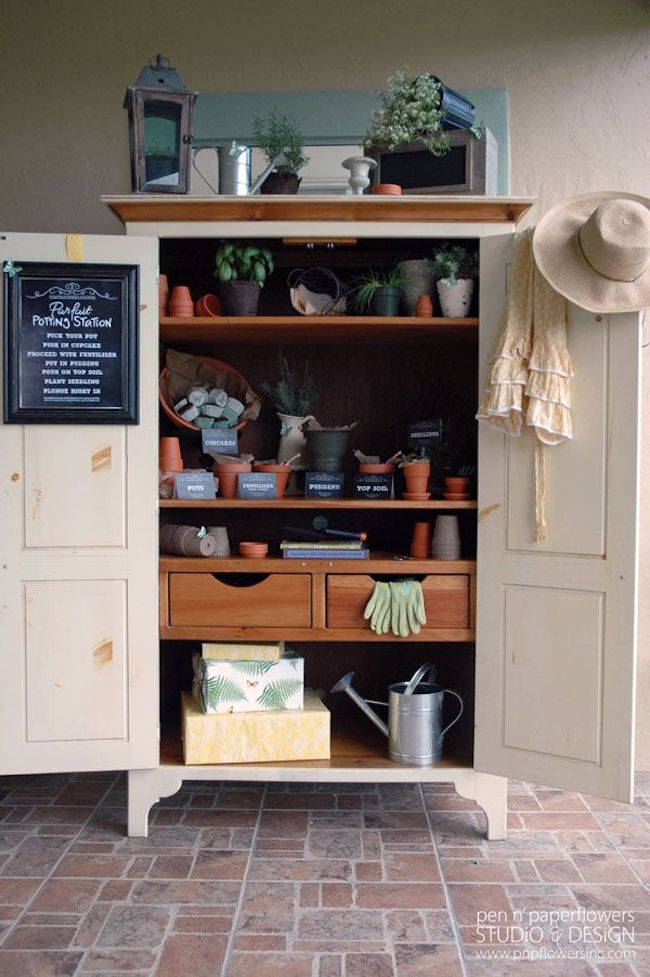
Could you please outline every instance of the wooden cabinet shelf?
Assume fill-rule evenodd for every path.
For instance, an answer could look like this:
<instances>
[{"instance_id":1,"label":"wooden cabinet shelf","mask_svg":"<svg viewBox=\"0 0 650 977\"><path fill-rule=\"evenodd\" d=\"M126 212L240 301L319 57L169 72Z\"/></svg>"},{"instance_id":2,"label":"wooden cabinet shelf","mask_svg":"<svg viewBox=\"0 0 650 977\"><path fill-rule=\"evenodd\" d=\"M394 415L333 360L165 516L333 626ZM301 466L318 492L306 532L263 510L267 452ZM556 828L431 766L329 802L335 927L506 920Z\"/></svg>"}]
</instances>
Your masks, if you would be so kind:
<instances>
[{"instance_id":1,"label":"wooden cabinet shelf","mask_svg":"<svg viewBox=\"0 0 650 977\"><path fill-rule=\"evenodd\" d=\"M477 500L470 500L457 502L445 500L428 500L420 502L400 499L371 501L360 499L314 499L285 497L281 499L265 500L257 500L229 499L218 497L214 500L190 500L162 499L158 502L161 509L202 509L206 510L217 509L286 509L319 510L323 509L336 510L362 510L371 512L376 509L386 510L439 510L443 511L468 510L477 510Z\"/></svg>"},{"instance_id":2,"label":"wooden cabinet shelf","mask_svg":"<svg viewBox=\"0 0 650 977\"><path fill-rule=\"evenodd\" d=\"M169 734L164 736L161 743L160 758L161 766L178 769L184 779L291 781L322 782L335 781L372 782L377 779L386 782L448 782L456 779L455 772L462 776L472 770L471 749L464 753L460 744L455 755L444 756L436 766L420 767L395 763L389 759L387 740L373 728L368 721L352 719L346 716L332 715L331 756L329 760L310 760L260 763L189 765L183 764L181 736Z\"/></svg>"},{"instance_id":3,"label":"wooden cabinet shelf","mask_svg":"<svg viewBox=\"0 0 650 977\"><path fill-rule=\"evenodd\" d=\"M215 343L260 344L271 345L285 343L328 343L378 341L409 343L477 343L479 318L434 318L362 316L259 316L250 317L162 317L160 324L160 337L164 343L178 345L198 345Z\"/></svg>"},{"instance_id":4,"label":"wooden cabinet shelf","mask_svg":"<svg viewBox=\"0 0 650 977\"><path fill-rule=\"evenodd\" d=\"M160 556L160 573L180 572L185 573L203 572L212 574L227 573L295 573L299 570L314 574L333 573L393 574L397 576L428 574L476 574L476 561L464 559L453 561L426 559L414 559L407 556L371 553L371 558L363 560L335 560L313 559L309 560L289 559L273 556L260 559L251 559L235 556L217 558Z\"/></svg>"}]
</instances>

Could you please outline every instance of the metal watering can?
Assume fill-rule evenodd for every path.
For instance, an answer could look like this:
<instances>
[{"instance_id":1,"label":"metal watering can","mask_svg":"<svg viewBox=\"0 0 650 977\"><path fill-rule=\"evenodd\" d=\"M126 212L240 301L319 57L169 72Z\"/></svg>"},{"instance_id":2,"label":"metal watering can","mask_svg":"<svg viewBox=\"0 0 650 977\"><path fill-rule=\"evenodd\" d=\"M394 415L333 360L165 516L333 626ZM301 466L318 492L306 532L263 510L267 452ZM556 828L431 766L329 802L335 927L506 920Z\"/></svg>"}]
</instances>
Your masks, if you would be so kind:
<instances>
[{"instance_id":1,"label":"metal watering can","mask_svg":"<svg viewBox=\"0 0 650 977\"><path fill-rule=\"evenodd\" d=\"M284 154L280 154L273 159L253 183L251 183L251 148L234 142L230 144L217 147L219 195L254 195L274 168L287 164Z\"/></svg>"},{"instance_id":2,"label":"metal watering can","mask_svg":"<svg viewBox=\"0 0 650 977\"><path fill-rule=\"evenodd\" d=\"M409 682L394 683L389 686L389 703L364 699L351 685L354 672L347 673L332 687L331 692L345 692L389 740L389 757L395 762L418 766L425 766L437 763L441 757L444 734L460 719L465 706L460 695L456 692L422 680L427 672L432 672L433 666L425 663L414 674ZM441 729L444 694L454 695L461 705L458 714L445 728ZM388 725L379 718L369 703L388 707Z\"/></svg>"}]
</instances>

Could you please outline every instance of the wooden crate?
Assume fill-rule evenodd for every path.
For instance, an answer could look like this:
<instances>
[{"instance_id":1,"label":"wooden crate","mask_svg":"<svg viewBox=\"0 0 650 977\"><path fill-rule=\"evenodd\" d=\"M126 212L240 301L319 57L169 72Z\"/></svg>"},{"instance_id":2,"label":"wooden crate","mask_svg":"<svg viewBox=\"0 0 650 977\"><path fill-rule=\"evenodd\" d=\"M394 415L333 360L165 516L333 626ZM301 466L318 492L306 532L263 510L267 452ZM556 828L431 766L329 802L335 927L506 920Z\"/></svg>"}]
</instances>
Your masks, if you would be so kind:
<instances>
[{"instance_id":1,"label":"wooden crate","mask_svg":"<svg viewBox=\"0 0 650 977\"><path fill-rule=\"evenodd\" d=\"M169 578L169 617L171 626L261 627L276 628L307 628L311 626L311 576L307 574L269 574L242 586L243 576L236 574L214 574L206 573L170 573Z\"/></svg>"},{"instance_id":2,"label":"wooden crate","mask_svg":"<svg viewBox=\"0 0 650 977\"><path fill-rule=\"evenodd\" d=\"M427 623L422 630L432 630L446 628L469 628L469 576L458 574L436 574L426 576L421 582L424 595ZM369 623L363 618L363 612L375 585L375 580L370 576L359 574L351 575L336 574L327 576L327 628L369 629Z\"/></svg>"}]
</instances>

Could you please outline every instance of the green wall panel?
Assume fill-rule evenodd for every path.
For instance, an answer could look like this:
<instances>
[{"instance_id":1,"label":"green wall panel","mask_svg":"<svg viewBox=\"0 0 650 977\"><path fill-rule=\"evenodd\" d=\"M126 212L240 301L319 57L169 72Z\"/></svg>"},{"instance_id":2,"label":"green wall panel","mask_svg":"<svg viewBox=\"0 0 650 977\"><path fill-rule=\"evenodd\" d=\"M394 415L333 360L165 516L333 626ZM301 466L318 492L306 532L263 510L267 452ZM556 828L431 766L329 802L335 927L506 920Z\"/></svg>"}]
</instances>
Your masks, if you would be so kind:
<instances>
[{"instance_id":1,"label":"green wall panel","mask_svg":"<svg viewBox=\"0 0 650 977\"><path fill-rule=\"evenodd\" d=\"M229 142L233 139L245 144L255 144L252 135L252 122L255 116L263 116L275 107L294 116L300 123L307 145L345 145L358 143L367 126L368 120L376 102L376 97L368 91L334 91L300 91L201 93L197 99L194 118L194 135L198 146ZM508 98L506 90L484 89L480 90L460 90L476 105L476 119L491 130L498 144L498 193L507 196L509 184Z\"/></svg>"}]
</instances>

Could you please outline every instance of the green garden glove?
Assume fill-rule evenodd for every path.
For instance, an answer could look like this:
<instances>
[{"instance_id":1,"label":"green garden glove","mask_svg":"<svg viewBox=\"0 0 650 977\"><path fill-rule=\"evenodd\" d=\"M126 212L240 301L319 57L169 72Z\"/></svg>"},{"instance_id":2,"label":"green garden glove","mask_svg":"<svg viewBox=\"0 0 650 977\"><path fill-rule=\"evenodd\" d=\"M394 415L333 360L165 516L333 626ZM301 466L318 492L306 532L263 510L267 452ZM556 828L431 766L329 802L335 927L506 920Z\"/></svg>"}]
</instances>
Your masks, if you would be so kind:
<instances>
[{"instance_id":1,"label":"green garden glove","mask_svg":"<svg viewBox=\"0 0 650 977\"><path fill-rule=\"evenodd\" d=\"M377 633L382 633L379 627L383 622L387 612L390 613L390 603L391 597L388 583L381 581L376 581L372 594L364 610L364 618L370 621L370 628Z\"/></svg>"},{"instance_id":2,"label":"green garden glove","mask_svg":"<svg viewBox=\"0 0 650 977\"><path fill-rule=\"evenodd\" d=\"M420 582L413 580L411 583L411 589L407 605L408 620L410 628L413 633L419 633L422 625L427 624L422 587Z\"/></svg>"},{"instance_id":3,"label":"green garden glove","mask_svg":"<svg viewBox=\"0 0 650 977\"><path fill-rule=\"evenodd\" d=\"M390 583L391 603L391 629L394 635L401 637L406 637L412 632L408 623L407 602L411 589L411 585L413 581L407 580L402 581L394 581Z\"/></svg>"}]
</instances>

